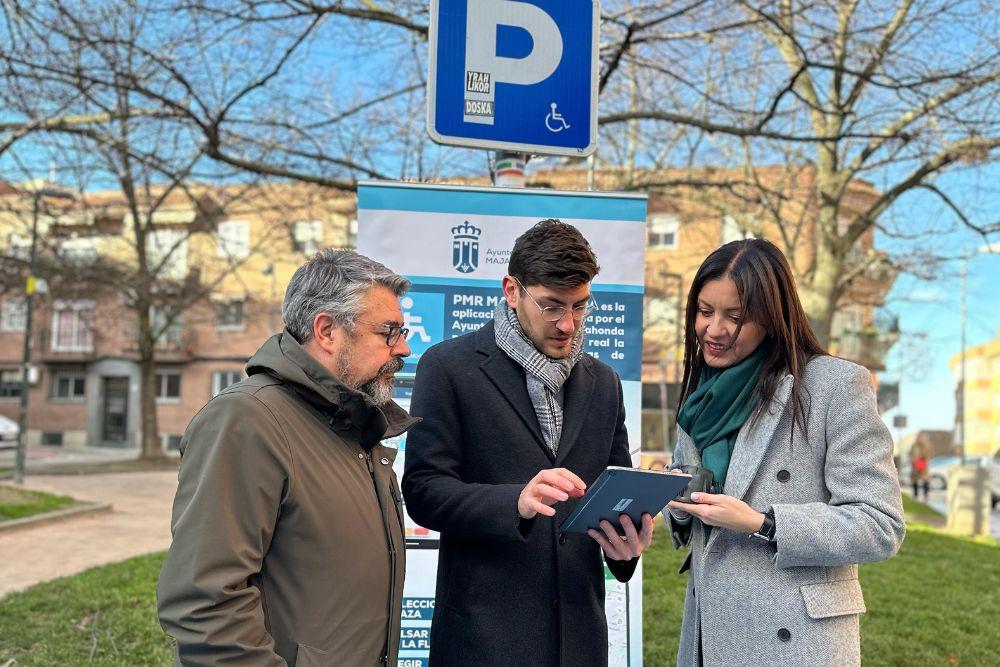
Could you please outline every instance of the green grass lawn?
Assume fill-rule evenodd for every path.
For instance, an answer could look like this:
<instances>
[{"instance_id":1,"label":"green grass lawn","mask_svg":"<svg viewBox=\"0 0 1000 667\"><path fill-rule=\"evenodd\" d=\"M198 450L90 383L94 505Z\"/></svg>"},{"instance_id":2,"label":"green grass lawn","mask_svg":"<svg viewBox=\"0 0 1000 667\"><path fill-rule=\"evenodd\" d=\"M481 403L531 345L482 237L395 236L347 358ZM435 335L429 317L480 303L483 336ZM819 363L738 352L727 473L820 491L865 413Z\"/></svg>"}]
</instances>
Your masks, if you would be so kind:
<instances>
[{"instance_id":1,"label":"green grass lawn","mask_svg":"<svg viewBox=\"0 0 1000 667\"><path fill-rule=\"evenodd\" d=\"M862 656L865 667L963 666L992 667L1000 664L1000 544L993 540L956 537L911 519L902 548L892 560L860 566L860 576L868 612L861 616ZM646 667L674 666L687 575L676 574L687 551L674 551L665 530L661 530L644 558L643 654ZM937 514L933 509L905 497L907 514L929 516Z\"/></svg>"},{"instance_id":2,"label":"green grass lawn","mask_svg":"<svg viewBox=\"0 0 1000 667\"><path fill-rule=\"evenodd\" d=\"M1000 545L994 540L955 537L911 519L905 541L898 555L889 561L860 567L868 611L861 619L863 661L866 667L957 666L996 666L1000 616ZM156 554L90 570L75 576L41 584L0 601L0 666L14 658L16 666L80 665L165 666L171 663L169 640L160 632L155 613L155 584L164 555ZM649 667L674 665L686 576L676 574L685 553L673 550L663 528L644 558L644 662ZM912 515L927 511L915 505L906 509Z\"/></svg>"},{"instance_id":3,"label":"green grass lawn","mask_svg":"<svg viewBox=\"0 0 1000 667\"><path fill-rule=\"evenodd\" d=\"M916 500L912 497L904 493L902 497L904 510L908 518L925 519L937 519L944 520L945 515L932 507Z\"/></svg>"},{"instance_id":4,"label":"green grass lawn","mask_svg":"<svg viewBox=\"0 0 1000 667\"><path fill-rule=\"evenodd\" d=\"M0 666L13 659L16 666L53 666L102 665L128 667L170 665L172 653L168 639L158 626L155 604L155 587L164 554L155 554L92 569L80 574L40 584L20 593L11 594L0 603Z\"/></svg>"},{"instance_id":5,"label":"green grass lawn","mask_svg":"<svg viewBox=\"0 0 1000 667\"><path fill-rule=\"evenodd\" d=\"M28 490L8 485L0 485L0 521L23 518L68 507L74 503L74 498L37 491Z\"/></svg>"}]
</instances>

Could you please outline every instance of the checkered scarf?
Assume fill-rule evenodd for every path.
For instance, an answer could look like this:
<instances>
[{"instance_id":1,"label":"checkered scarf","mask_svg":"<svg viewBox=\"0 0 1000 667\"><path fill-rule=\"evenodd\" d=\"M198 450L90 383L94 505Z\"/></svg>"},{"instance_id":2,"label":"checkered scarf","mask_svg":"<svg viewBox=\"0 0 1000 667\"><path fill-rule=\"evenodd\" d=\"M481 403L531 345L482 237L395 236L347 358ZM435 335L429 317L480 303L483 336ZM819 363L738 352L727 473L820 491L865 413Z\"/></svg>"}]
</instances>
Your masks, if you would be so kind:
<instances>
[{"instance_id":1,"label":"checkered scarf","mask_svg":"<svg viewBox=\"0 0 1000 667\"><path fill-rule=\"evenodd\" d=\"M563 385L570 375L574 366L583 354L584 330L582 329L573 343L570 355L562 359L551 359L540 352L523 332L517 318L516 311L510 308L505 300L501 299L494 313L495 333L497 346L526 371L527 389L547 446L556 455L563 427L562 390Z\"/></svg>"}]
</instances>

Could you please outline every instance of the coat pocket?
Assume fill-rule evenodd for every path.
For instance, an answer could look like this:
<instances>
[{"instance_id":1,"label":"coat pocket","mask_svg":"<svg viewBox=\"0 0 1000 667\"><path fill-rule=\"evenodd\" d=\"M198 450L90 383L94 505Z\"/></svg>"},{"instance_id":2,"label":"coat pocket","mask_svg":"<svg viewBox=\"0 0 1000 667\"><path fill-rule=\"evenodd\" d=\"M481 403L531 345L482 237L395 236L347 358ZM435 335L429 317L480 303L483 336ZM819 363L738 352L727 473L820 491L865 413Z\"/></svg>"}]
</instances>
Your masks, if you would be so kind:
<instances>
[{"instance_id":1,"label":"coat pocket","mask_svg":"<svg viewBox=\"0 0 1000 667\"><path fill-rule=\"evenodd\" d=\"M805 605L808 616L814 619L820 619L845 615L865 613L866 609L860 584L857 579L847 579L813 584L801 585L800 589Z\"/></svg>"},{"instance_id":2,"label":"coat pocket","mask_svg":"<svg viewBox=\"0 0 1000 667\"><path fill-rule=\"evenodd\" d=\"M333 658L328 652L300 643L298 645L295 665L298 667L331 667L335 664Z\"/></svg>"}]
</instances>

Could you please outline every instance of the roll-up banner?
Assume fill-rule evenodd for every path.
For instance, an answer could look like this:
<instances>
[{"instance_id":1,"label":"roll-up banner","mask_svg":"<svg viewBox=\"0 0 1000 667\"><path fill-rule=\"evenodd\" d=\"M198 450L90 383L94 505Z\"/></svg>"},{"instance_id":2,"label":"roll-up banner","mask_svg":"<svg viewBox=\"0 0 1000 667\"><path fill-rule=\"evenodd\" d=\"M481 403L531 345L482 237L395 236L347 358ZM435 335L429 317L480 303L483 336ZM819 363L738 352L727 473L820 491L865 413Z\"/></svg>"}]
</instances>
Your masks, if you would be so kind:
<instances>
[{"instance_id":1,"label":"roll-up banner","mask_svg":"<svg viewBox=\"0 0 1000 667\"><path fill-rule=\"evenodd\" d=\"M602 268L591 288L599 309L587 320L586 352L611 366L622 380L633 464L639 464L644 263L644 245L647 197L638 194L471 187L369 181L358 184L358 251L381 262L411 280L413 288L400 300L411 353L397 377L396 401L408 408L417 361L432 344L473 331L489 321L502 294L501 285L516 237L541 220L554 217L577 227L589 241ZM430 626L433 615L438 535L416 524L406 515L407 566L398 667L426 667L430 644ZM642 665L642 562L628 585L616 581L605 568L607 621L609 628L609 664L613 667L633 667ZM401 478L406 445L404 436L387 443L400 449L394 465Z\"/></svg>"}]
</instances>

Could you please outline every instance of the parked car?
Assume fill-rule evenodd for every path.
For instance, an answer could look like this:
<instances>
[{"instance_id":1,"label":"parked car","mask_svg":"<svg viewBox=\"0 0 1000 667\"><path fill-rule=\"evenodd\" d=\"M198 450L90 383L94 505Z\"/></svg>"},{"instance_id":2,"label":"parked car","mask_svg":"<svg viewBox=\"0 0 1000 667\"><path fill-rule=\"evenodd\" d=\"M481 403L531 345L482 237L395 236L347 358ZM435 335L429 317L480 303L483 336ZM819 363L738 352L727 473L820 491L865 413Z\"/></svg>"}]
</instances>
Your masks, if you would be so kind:
<instances>
[{"instance_id":1,"label":"parked car","mask_svg":"<svg viewBox=\"0 0 1000 667\"><path fill-rule=\"evenodd\" d=\"M961 457L957 456L940 456L929 459L928 465L930 476L930 488L933 490L945 490L947 487L947 482L951 469L961 463ZM979 462L971 457L966 460L968 464L977 463Z\"/></svg>"},{"instance_id":2,"label":"parked car","mask_svg":"<svg viewBox=\"0 0 1000 667\"><path fill-rule=\"evenodd\" d=\"M18 440L19 427L17 422L4 416L0 415L0 448L8 448Z\"/></svg>"}]
</instances>

